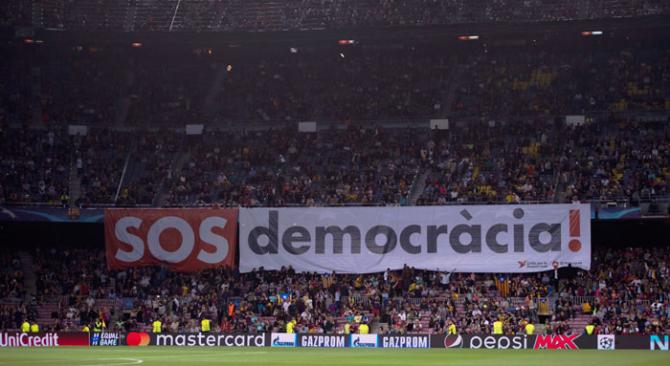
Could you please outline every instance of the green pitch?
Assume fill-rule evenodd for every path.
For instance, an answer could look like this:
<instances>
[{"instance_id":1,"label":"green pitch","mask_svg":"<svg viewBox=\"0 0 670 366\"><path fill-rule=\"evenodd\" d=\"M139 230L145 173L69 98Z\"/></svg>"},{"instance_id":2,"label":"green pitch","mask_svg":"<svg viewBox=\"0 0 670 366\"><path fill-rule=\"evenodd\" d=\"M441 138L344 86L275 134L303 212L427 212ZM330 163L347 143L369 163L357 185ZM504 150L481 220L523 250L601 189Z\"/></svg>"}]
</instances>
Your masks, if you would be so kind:
<instances>
[{"instance_id":1,"label":"green pitch","mask_svg":"<svg viewBox=\"0 0 670 366\"><path fill-rule=\"evenodd\" d=\"M262 366L289 365L346 366L367 365L470 366L506 366L510 365L571 366L584 365L627 366L670 365L670 352L661 352L621 350L608 352L591 350L568 351L468 350L446 350L440 349L406 350L317 349L228 348L191 348L155 347L133 348L128 347L108 348L100 347L96 348L72 347L70 348L36 349L0 349L0 365L23 366L129 366L134 365L157 366L257 365Z\"/></svg>"}]
</instances>

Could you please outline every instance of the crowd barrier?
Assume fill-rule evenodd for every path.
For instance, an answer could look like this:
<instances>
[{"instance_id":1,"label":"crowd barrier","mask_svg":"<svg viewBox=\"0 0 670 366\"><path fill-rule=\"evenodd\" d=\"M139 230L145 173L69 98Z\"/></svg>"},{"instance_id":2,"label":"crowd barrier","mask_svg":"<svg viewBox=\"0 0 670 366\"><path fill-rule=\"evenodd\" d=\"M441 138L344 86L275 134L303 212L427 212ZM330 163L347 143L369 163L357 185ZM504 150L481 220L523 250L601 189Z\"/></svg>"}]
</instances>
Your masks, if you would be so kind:
<instances>
[{"instance_id":1,"label":"crowd barrier","mask_svg":"<svg viewBox=\"0 0 670 366\"><path fill-rule=\"evenodd\" d=\"M577 350L581 349L604 350L628 349L635 350L669 351L670 347L670 336L666 335L636 336L632 335L596 335L588 336L583 334L565 335L471 335L417 334L413 335L341 334L298 334L276 333L249 334L197 333L168 333L156 334L144 332L131 332L127 333L109 332L96 333L62 332L27 334L16 332L0 332L0 348L11 347L42 347L85 346L98 347L121 346L140 347L153 346L188 347L251 347L326 348L414 348L455 349L497 349L518 350L523 349L546 350Z\"/></svg>"},{"instance_id":2,"label":"crowd barrier","mask_svg":"<svg viewBox=\"0 0 670 366\"><path fill-rule=\"evenodd\" d=\"M0 206L0 222L68 222L91 223L103 223L104 219L104 210L105 204L98 205L94 208L84 208L72 209L59 206L51 206L44 204L39 204L29 205L8 205ZM639 207L597 207L591 204L591 219L612 220L640 219L644 214ZM344 207L359 207L355 205L343 206ZM194 207L185 207L185 209Z\"/></svg>"}]
</instances>

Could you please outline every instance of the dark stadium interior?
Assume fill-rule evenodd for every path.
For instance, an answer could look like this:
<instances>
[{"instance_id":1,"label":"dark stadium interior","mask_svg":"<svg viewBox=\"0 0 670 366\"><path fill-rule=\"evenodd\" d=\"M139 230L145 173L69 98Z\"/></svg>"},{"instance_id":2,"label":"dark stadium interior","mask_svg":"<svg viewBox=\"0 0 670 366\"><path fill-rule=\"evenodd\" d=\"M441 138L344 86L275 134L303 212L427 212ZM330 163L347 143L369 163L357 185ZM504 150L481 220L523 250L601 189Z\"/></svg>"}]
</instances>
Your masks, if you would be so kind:
<instances>
[{"instance_id":1,"label":"dark stadium interior","mask_svg":"<svg viewBox=\"0 0 670 366\"><path fill-rule=\"evenodd\" d=\"M63 194L78 205L105 204L188 205L206 203L261 205L360 203L436 204L447 201L510 202L509 193L517 200L532 202L568 202L575 197L582 200L623 199L634 202L667 195L667 180L643 181L649 177L667 174L667 151L657 156L654 165L648 167L629 159L623 169L624 181L603 187L593 179L612 162L603 161L592 179L569 164L569 154L589 158L587 149L594 144L632 139L645 147L667 149L668 125L630 121L630 113L652 114L659 119L666 108L668 39L663 29L656 32L626 32L592 40L572 34L545 34L541 40L521 35L507 39L478 42L443 42L433 38L417 42L385 42L345 46L292 44L295 54L284 45L238 43L235 47L203 48L181 43L169 47L146 45L140 49L114 44L99 46L73 43L15 44L6 48L16 62L6 66L15 79L5 90L7 102L20 98L5 111L5 120L28 119L50 128L23 132L19 145L39 137L53 139L59 144L51 148L57 184L51 184L51 176L32 184L28 192L13 191L21 176L3 185L4 200L8 203L58 201ZM478 183L444 187L461 194L458 199L442 198L440 183L470 174L482 164L487 172ZM128 134L128 127L142 131L207 121L204 135L186 138L181 131L164 130L159 133ZM317 170L310 166L311 149L332 146L325 141L336 141L355 150L323 153L330 163ZM461 128L438 133L414 128L429 118L452 118ZM295 122L316 120L331 124L331 131L321 131L318 136L296 133ZM470 141L488 149L495 158L486 165L487 155L475 156L480 161L463 167L473 144L455 145L455 141ZM90 126L91 132L86 139L65 136L65 124L73 119ZM591 126L568 127L561 124L559 115L588 114L595 120ZM251 149L244 164L217 159L211 153L233 154ZM373 161L394 167L395 175L381 170L374 175L364 168ZM372 194L342 197L342 183L356 190L372 190ZM240 130L229 129L244 125L272 129L242 136ZM413 198L409 186L423 178L426 192ZM81 182L79 194L59 184L68 179ZM525 166L505 166L522 158L536 172L529 176ZM269 189L289 184L290 193L268 195ZM389 149L397 142L404 148L398 157L390 158ZM632 146L615 142L621 154L630 156ZM372 135L381 141L373 150L365 147ZM454 164L451 174L440 176L434 171ZM411 135L399 128L384 128L389 122L401 123ZM535 149L538 141L545 146L530 154L517 146ZM65 167L72 162L78 166L76 177ZM535 134L521 133L531 123L536 127ZM334 175L341 167L350 170L349 176ZM257 151L253 145L263 140L271 142ZM533 189L507 189L524 185L526 179ZM328 177L327 188L313 179ZM638 128L653 129L649 134L637 134ZM180 167L181 175L164 180ZM114 191L121 179L123 188L120 195ZM253 175L242 177L251 164ZM430 151L421 156L424 142ZM348 132L335 128L348 125ZM220 140L235 141L221 146ZM74 147L75 155L64 155ZM354 126L369 129L360 133ZM481 193L481 186L493 188Z\"/></svg>"},{"instance_id":2,"label":"dark stadium interior","mask_svg":"<svg viewBox=\"0 0 670 366\"><path fill-rule=\"evenodd\" d=\"M625 0L276 0L18 0L0 2L0 305L0 332L33 332L24 326L39 325L40 332L111 332L128 334L193 334L210 331L221 334L308 334L443 335L438 347L447 347L446 335L607 335L645 337L670 334L670 0ZM249 245L241 213L268 208L302 213L320 209L344 212L373 212L374 220L386 218L381 212L435 212L461 206L447 224L472 220L468 207L498 212L515 207L569 207L569 238L580 237L580 221L588 223L589 271L550 258L536 272L521 270L527 260L522 252L511 271L428 269L408 254L411 265L376 271L353 266L346 272L310 263L297 270L282 262L282 269L240 272L241 248L230 255L232 265L221 262L198 272L181 272L169 261L116 268L110 263L112 210L190 214L198 210L234 212L234 240L225 245ZM579 252L583 243L560 245L559 250ZM140 236L148 230L138 224L125 234ZM280 244L290 252L293 236L284 234ZM497 238L488 231L484 241L492 249ZM484 262L496 262L495 253L485 252Z\"/></svg>"}]
</instances>

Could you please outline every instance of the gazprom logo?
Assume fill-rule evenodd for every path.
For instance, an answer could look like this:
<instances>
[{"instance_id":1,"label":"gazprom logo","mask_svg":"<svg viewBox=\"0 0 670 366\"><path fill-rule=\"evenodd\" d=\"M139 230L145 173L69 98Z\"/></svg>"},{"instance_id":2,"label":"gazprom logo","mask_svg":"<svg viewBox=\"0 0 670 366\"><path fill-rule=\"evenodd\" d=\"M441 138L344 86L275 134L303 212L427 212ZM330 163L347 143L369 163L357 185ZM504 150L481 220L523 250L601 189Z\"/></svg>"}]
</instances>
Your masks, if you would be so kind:
<instances>
[{"instance_id":1,"label":"gazprom logo","mask_svg":"<svg viewBox=\"0 0 670 366\"><path fill-rule=\"evenodd\" d=\"M668 351L670 347L670 336L666 335L662 336L661 336L654 335L650 336L650 351L651 349L653 351L657 349L661 351Z\"/></svg>"},{"instance_id":2,"label":"gazprom logo","mask_svg":"<svg viewBox=\"0 0 670 366\"><path fill-rule=\"evenodd\" d=\"M378 339L377 335L371 334L364 335L351 335L351 348L378 348Z\"/></svg>"},{"instance_id":3,"label":"gazprom logo","mask_svg":"<svg viewBox=\"0 0 670 366\"><path fill-rule=\"evenodd\" d=\"M297 347L297 334L277 333L272 333L272 337L271 347Z\"/></svg>"}]
</instances>

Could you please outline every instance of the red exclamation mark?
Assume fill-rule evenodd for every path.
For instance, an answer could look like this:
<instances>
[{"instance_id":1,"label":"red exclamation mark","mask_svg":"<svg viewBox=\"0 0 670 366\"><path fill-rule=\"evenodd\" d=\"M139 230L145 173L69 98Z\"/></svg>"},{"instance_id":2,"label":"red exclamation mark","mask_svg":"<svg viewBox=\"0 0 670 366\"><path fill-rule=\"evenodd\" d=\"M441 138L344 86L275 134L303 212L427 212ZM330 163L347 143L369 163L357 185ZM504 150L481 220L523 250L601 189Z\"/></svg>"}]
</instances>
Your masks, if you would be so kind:
<instances>
[{"instance_id":1,"label":"red exclamation mark","mask_svg":"<svg viewBox=\"0 0 670 366\"><path fill-rule=\"evenodd\" d=\"M569 215L569 233L570 237L578 237L581 235L580 226L580 210L570 210ZM569 250L573 252L577 252L581 249L582 245L579 239L571 239L569 243Z\"/></svg>"}]
</instances>

